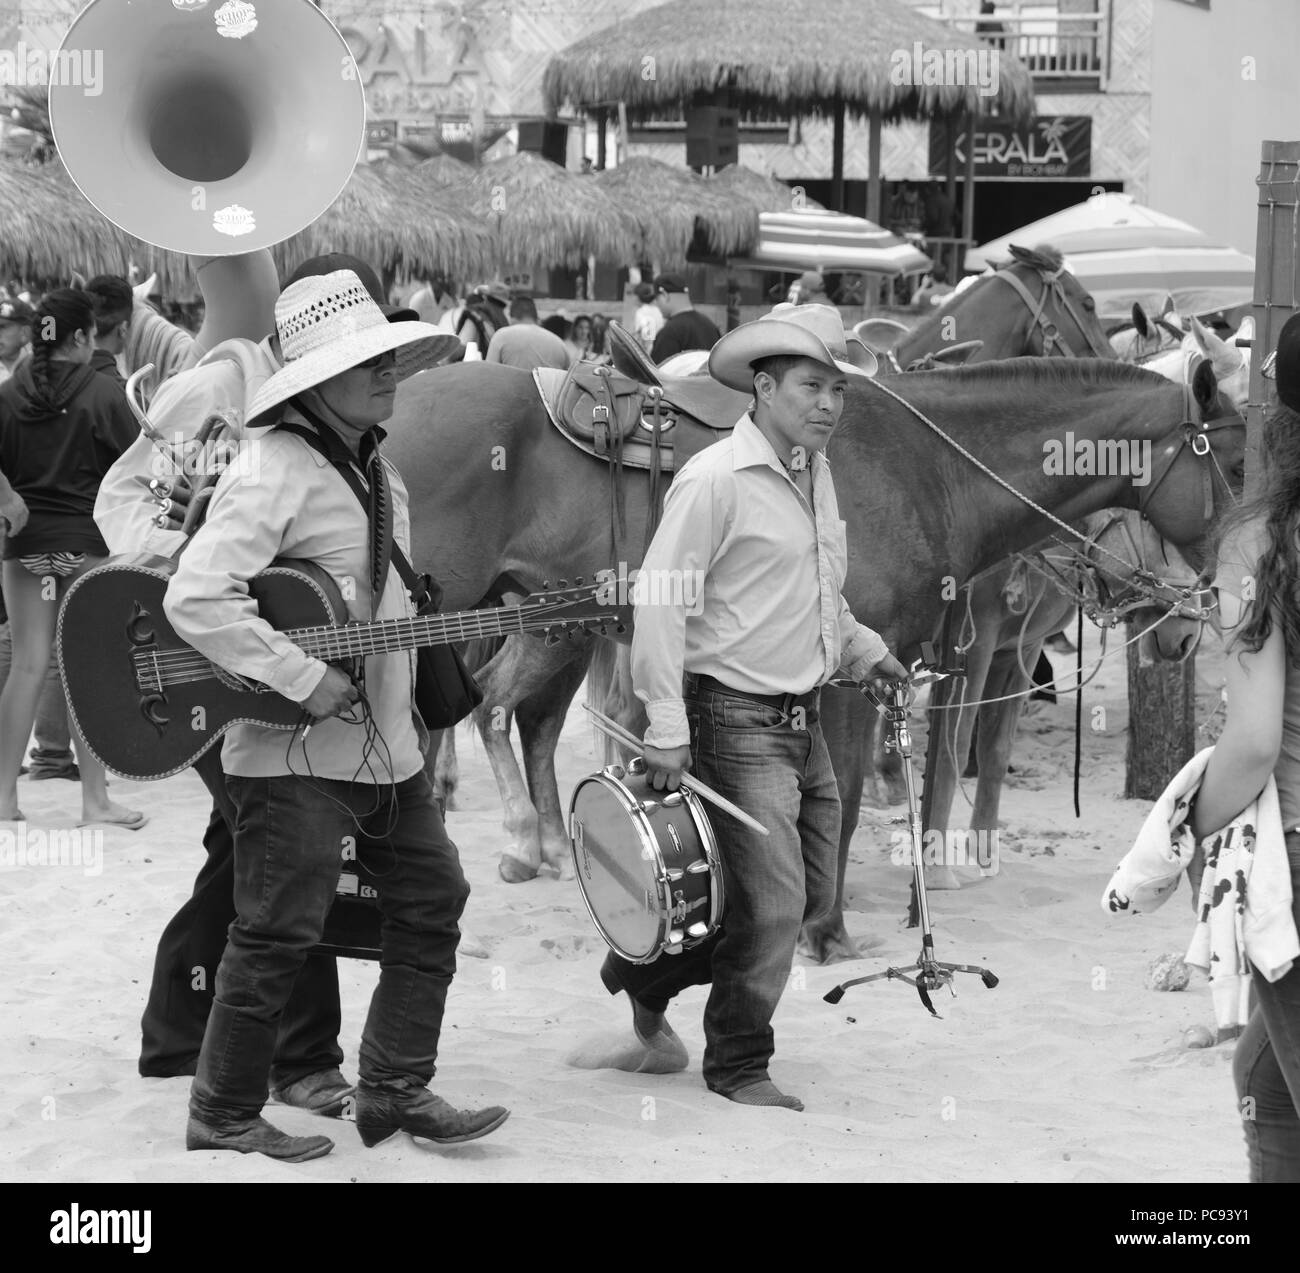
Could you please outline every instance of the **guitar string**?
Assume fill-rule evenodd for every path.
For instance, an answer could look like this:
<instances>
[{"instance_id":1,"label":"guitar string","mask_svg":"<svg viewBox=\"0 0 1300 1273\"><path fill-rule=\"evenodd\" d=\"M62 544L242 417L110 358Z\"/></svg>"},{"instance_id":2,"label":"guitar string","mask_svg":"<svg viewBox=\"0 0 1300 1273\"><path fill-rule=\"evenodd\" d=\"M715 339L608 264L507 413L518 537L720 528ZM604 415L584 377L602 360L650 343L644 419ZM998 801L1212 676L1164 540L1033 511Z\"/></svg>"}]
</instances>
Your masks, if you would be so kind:
<instances>
[{"instance_id":1,"label":"guitar string","mask_svg":"<svg viewBox=\"0 0 1300 1273\"><path fill-rule=\"evenodd\" d=\"M377 625L367 624L367 633L348 633L348 624L332 629L287 629L283 634L303 648L303 635L315 632L312 644L336 658L398 652L407 647L403 638L416 635L419 624L425 628L424 635L430 635L433 627L442 627L442 635L450 635L452 630L441 619L430 617L386 620ZM216 673L213 662L188 646L184 650L162 651L136 651L136 661L147 657L150 667L165 674L153 676L153 684L175 685L213 677ZM518 620L468 623L462 622L456 625L455 640L444 643L451 644L480 637L528 631L522 614ZM553 608L538 604L532 610L553 614ZM394 629L375 636L375 627Z\"/></svg>"}]
</instances>

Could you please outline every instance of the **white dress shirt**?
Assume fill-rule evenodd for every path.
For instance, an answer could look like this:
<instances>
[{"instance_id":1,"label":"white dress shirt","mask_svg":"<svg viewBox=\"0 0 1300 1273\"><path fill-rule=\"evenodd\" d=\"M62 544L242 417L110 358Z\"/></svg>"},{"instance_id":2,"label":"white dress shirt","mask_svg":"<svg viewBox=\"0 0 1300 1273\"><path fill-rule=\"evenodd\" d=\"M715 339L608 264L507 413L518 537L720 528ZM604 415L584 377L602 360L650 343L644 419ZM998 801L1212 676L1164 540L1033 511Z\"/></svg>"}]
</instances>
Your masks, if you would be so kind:
<instances>
[{"instance_id":1,"label":"white dress shirt","mask_svg":"<svg viewBox=\"0 0 1300 1273\"><path fill-rule=\"evenodd\" d=\"M748 413L728 438L708 447L685 464L668 489L661 521L636 582L632 669L634 691L646 704L650 725L645 742L666 750L689 742L682 695L683 672L711 675L737 691L802 694L832 678L841 666L860 679L888 652L884 639L855 620L841 594L847 570L847 546L827 457L817 451L811 461L812 505L805 500Z\"/></svg>"}]
</instances>

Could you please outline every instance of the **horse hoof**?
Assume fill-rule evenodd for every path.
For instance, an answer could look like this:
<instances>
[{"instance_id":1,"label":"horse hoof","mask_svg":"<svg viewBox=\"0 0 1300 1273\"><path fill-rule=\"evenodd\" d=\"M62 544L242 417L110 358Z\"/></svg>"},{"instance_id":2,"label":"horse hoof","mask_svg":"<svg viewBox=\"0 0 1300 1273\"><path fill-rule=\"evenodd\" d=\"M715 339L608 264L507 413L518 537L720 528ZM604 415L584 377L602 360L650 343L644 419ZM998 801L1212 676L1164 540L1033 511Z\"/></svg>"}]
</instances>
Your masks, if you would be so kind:
<instances>
[{"instance_id":1,"label":"horse hoof","mask_svg":"<svg viewBox=\"0 0 1300 1273\"><path fill-rule=\"evenodd\" d=\"M499 874L506 883L515 883L526 882L537 878L539 867L509 854L503 854L498 867Z\"/></svg>"},{"instance_id":2,"label":"horse hoof","mask_svg":"<svg viewBox=\"0 0 1300 1273\"><path fill-rule=\"evenodd\" d=\"M925 871L925 882L927 890L959 890L962 885L952 868L934 868Z\"/></svg>"}]
</instances>

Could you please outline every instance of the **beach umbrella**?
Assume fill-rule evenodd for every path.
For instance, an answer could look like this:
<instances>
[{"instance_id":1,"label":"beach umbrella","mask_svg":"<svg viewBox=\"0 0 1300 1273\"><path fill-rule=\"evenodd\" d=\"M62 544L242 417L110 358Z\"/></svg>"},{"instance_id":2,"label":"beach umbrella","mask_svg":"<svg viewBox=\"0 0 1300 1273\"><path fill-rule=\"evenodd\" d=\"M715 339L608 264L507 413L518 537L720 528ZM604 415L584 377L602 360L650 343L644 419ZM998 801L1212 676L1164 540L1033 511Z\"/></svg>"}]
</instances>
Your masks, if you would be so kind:
<instances>
[{"instance_id":1,"label":"beach umbrella","mask_svg":"<svg viewBox=\"0 0 1300 1273\"><path fill-rule=\"evenodd\" d=\"M932 261L912 244L869 220L824 210L805 209L761 214L758 242L748 256L728 261L733 266L777 270L822 270L834 272L854 272L893 276L923 272L932 267Z\"/></svg>"},{"instance_id":2,"label":"beach umbrella","mask_svg":"<svg viewBox=\"0 0 1300 1273\"><path fill-rule=\"evenodd\" d=\"M1063 252L1066 267L1094 297L1103 318L1127 316L1135 301L1158 313L1170 297L1179 313L1202 314L1243 304L1253 298L1254 258L1219 243L1186 222L1140 204L1129 195L1106 191L967 252L966 269L977 271L1010 259L1010 243L1032 247L1047 243Z\"/></svg>"},{"instance_id":3,"label":"beach umbrella","mask_svg":"<svg viewBox=\"0 0 1300 1273\"><path fill-rule=\"evenodd\" d=\"M685 261L698 227L704 231L710 250L720 257L747 250L757 241L759 230L759 207L751 199L685 168L634 155L611 169L594 174L593 181L623 207L640 228L641 240L640 260L676 265Z\"/></svg>"},{"instance_id":4,"label":"beach umbrella","mask_svg":"<svg viewBox=\"0 0 1300 1273\"><path fill-rule=\"evenodd\" d=\"M534 153L523 152L488 163L476 170L467 187L468 205L493 234L498 267L532 264L578 268L590 255L609 262L633 262L641 234L636 223L590 174L573 173Z\"/></svg>"}]
</instances>

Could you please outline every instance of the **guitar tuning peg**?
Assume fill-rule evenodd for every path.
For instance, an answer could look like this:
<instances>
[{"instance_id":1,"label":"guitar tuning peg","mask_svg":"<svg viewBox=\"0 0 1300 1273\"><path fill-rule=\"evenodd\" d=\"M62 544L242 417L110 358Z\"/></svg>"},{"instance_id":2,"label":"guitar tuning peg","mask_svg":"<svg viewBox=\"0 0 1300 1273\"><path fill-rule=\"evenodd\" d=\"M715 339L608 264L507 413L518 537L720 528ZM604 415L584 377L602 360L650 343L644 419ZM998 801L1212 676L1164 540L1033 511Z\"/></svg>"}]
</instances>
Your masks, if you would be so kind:
<instances>
[{"instance_id":1,"label":"guitar tuning peg","mask_svg":"<svg viewBox=\"0 0 1300 1273\"><path fill-rule=\"evenodd\" d=\"M615 626L615 633L618 635L626 634L627 628L625 624L620 623Z\"/></svg>"},{"instance_id":2,"label":"guitar tuning peg","mask_svg":"<svg viewBox=\"0 0 1300 1273\"><path fill-rule=\"evenodd\" d=\"M574 582L575 586L581 587L584 582L583 576L576 576Z\"/></svg>"},{"instance_id":3,"label":"guitar tuning peg","mask_svg":"<svg viewBox=\"0 0 1300 1273\"><path fill-rule=\"evenodd\" d=\"M558 582L558 588L562 590L568 588L569 585L566 579L561 578Z\"/></svg>"},{"instance_id":4,"label":"guitar tuning peg","mask_svg":"<svg viewBox=\"0 0 1300 1273\"><path fill-rule=\"evenodd\" d=\"M541 591L550 591L550 585L549 580L542 580Z\"/></svg>"}]
</instances>

